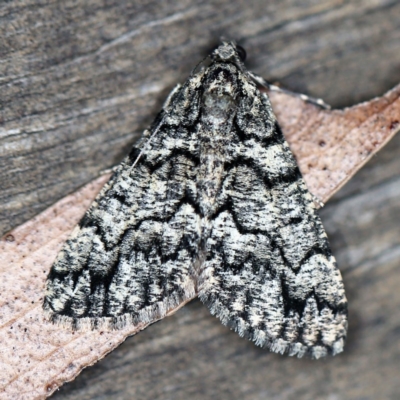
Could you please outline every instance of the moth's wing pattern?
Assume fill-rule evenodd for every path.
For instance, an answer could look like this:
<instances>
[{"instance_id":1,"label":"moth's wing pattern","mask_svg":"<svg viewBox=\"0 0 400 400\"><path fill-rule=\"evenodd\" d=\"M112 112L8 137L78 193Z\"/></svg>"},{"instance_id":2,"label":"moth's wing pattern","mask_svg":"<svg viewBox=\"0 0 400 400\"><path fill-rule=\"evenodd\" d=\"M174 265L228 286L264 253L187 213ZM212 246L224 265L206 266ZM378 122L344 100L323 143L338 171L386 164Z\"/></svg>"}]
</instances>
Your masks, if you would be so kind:
<instances>
[{"instance_id":1,"label":"moth's wing pattern","mask_svg":"<svg viewBox=\"0 0 400 400\"><path fill-rule=\"evenodd\" d=\"M228 152L234 159L225 173L223 185L217 199L218 208L210 220L210 235L205 247L206 258L201 270L199 281L199 297L222 322L231 327L240 334L273 351L302 357L305 353L316 359L329 353L334 354L342 352L347 326L347 305L340 273L332 256L327 238L319 217L316 213L312 198L305 185L293 156L277 124L267 96L259 92L253 83L242 76L242 94L237 100L236 139L231 142Z\"/></svg>"},{"instance_id":2,"label":"moth's wing pattern","mask_svg":"<svg viewBox=\"0 0 400 400\"><path fill-rule=\"evenodd\" d=\"M128 323L133 324L151 322L163 317L170 309L195 296L195 281L193 277L193 263L197 259L200 236L200 218L197 213L195 177L198 161L198 142L196 136L196 122L199 110L198 76L193 76L181 87L174 91L150 130L151 138L143 141L139 148L134 148L131 153L122 163L98 196L65 245L53 266L47 280L44 308L53 320L78 328L85 327L94 328L107 325L112 328L120 328Z\"/></svg>"},{"instance_id":3,"label":"moth's wing pattern","mask_svg":"<svg viewBox=\"0 0 400 400\"><path fill-rule=\"evenodd\" d=\"M330 250L328 240L293 156L278 126L267 96L259 92L239 57L235 44L225 42L212 53L210 67L191 76L185 84L173 91L149 132L150 137L133 149L98 196L60 253L48 276L44 308L53 320L73 326L95 328L102 326L114 328L153 322L165 316L169 310L194 297L197 290L201 299L220 320L257 344L278 352L301 356L307 354L315 358L342 351L347 329L347 304L340 274Z\"/></svg>"}]
</instances>

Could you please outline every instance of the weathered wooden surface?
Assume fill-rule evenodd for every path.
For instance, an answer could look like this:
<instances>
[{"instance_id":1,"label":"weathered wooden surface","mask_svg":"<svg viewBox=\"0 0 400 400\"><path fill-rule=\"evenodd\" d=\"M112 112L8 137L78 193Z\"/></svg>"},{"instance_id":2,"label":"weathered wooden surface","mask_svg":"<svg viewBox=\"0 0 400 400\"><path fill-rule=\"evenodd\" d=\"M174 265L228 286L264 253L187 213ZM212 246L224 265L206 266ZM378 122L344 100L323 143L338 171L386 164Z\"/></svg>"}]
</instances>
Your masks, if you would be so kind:
<instances>
[{"instance_id":1,"label":"weathered wooden surface","mask_svg":"<svg viewBox=\"0 0 400 400\"><path fill-rule=\"evenodd\" d=\"M194 64L216 44L220 35L237 39L247 48L249 67L264 77L278 80L294 90L321 97L334 106L347 106L385 92L400 81L399 57L400 43L400 4L396 1L369 0L346 2L335 0L297 2L293 0L277 1L145 1L95 0L80 2L69 0L48 2L20 1L0 4L0 165L0 205L0 232L4 232L26 220L97 175L99 171L117 163L136 138L138 133L150 123L168 91L187 76Z\"/></svg>"},{"instance_id":2,"label":"weathered wooden surface","mask_svg":"<svg viewBox=\"0 0 400 400\"><path fill-rule=\"evenodd\" d=\"M195 62L213 46L221 34L241 40L249 55L249 67L264 77L279 80L292 89L323 98L334 106L346 106L382 93L400 81L400 4L396 1L307 1L303 2L225 1L102 2L93 0L85 2L60 1L49 3L23 1L4 3L0 6L0 91L1 228L3 232L27 219L56 200L97 175L98 171L116 163L135 139L135 135L151 121L169 89L187 75ZM400 141L398 136L330 202L321 213L343 272L350 304L350 336L344 355L318 362L291 359L270 354L239 338L222 326L198 302L187 306L176 314L130 339L100 363L86 370L76 380L61 389L53 398L217 399L399 399L400 393L398 382L400 353L400 303L398 266L400 261L399 227Z\"/></svg>"}]
</instances>

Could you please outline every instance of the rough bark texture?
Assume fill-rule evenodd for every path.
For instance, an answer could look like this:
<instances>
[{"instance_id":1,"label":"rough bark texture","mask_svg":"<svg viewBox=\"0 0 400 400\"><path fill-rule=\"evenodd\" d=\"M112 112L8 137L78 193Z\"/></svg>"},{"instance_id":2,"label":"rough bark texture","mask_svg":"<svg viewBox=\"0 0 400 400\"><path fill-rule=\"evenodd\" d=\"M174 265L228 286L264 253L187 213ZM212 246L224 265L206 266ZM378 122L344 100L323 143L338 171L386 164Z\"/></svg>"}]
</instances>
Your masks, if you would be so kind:
<instances>
[{"instance_id":1,"label":"rough bark texture","mask_svg":"<svg viewBox=\"0 0 400 400\"><path fill-rule=\"evenodd\" d=\"M197 60L207 53L221 35L238 39L249 53L249 68L266 78L278 80L291 89L319 97L336 107L346 106L381 94L400 81L399 57L400 43L400 4L395 1L256 2L220 1L139 2L103 1L38 3L26 1L3 3L0 7L0 55L0 132L1 232L14 227L97 175L98 171L118 162L142 129L152 120L167 92L186 77ZM350 337L343 356L321 362L290 359L270 354L241 339L224 327L196 301L169 318L127 341L102 362L84 372L73 382L62 388L53 398L205 399L209 398L266 399L354 399L399 398L398 367L400 342L399 311L400 304L398 268L400 260L399 225L400 143L398 136L347 185L321 213L344 277L350 305Z\"/></svg>"}]
</instances>

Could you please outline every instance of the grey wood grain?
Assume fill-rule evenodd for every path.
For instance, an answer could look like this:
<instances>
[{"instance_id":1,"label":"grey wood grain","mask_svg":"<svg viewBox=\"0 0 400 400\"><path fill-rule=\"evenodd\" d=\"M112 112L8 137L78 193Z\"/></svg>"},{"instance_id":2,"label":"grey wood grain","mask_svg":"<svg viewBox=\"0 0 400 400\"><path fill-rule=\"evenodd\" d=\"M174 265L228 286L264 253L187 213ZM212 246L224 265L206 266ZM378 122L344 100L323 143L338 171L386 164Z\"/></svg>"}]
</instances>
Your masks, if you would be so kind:
<instances>
[{"instance_id":1,"label":"grey wood grain","mask_svg":"<svg viewBox=\"0 0 400 400\"><path fill-rule=\"evenodd\" d=\"M197 62L216 44L221 35L239 40L249 53L248 67L267 78L279 80L289 88L323 98L334 106L346 106L384 92L400 81L399 55L400 45L400 5L396 0L318 1L216 1L131 1L109 0L35 2L28 0L0 3L0 163L0 232L3 233L30 218L57 200L93 178L102 170L118 163L139 134L152 120L169 90L178 82L183 81Z\"/></svg>"},{"instance_id":2,"label":"grey wood grain","mask_svg":"<svg viewBox=\"0 0 400 400\"><path fill-rule=\"evenodd\" d=\"M400 3L396 1L254 1L124 1L108 0L35 2L23 0L0 5L0 200L0 228L3 232L19 224L97 175L99 171L118 162L143 129L150 123L169 90L188 75L191 69L217 42L220 35L237 39L248 50L248 67L266 78L280 81L289 88L323 98L334 106L343 107L382 94L400 81ZM67 384L52 396L56 399L199 399L352 400L399 399L400 327L400 244L399 240L400 204L400 140L399 135L326 205L321 214L343 274L350 305L349 341L342 356L317 361L292 359L269 353L240 338L223 326L197 301L128 340L98 364L85 370L75 381Z\"/></svg>"}]
</instances>

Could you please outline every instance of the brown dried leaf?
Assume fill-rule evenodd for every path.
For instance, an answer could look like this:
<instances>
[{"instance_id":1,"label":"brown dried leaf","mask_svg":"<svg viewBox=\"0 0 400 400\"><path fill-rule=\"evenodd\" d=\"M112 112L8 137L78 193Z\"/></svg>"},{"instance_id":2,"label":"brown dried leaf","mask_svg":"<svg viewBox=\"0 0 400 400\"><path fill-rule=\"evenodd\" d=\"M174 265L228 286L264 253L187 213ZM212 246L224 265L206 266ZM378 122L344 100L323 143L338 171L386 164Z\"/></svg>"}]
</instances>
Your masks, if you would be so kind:
<instances>
[{"instance_id":1,"label":"brown dried leaf","mask_svg":"<svg viewBox=\"0 0 400 400\"><path fill-rule=\"evenodd\" d=\"M79 220L109 176L104 175L73 194L66 197L36 217L4 236L0 243L2 258L0 269L0 339L2 345L0 351L0 388L5 398L40 399L49 395L65 382L74 379L82 369L96 362L124 341L126 337L144 329L146 325L130 327L114 332L73 332L50 323L44 319L41 305L45 280L54 258L73 227ZM324 202L345 183L356 171L400 130L400 85L381 97L344 110L322 110L295 97L282 93L269 93L279 121L297 158L310 191Z\"/></svg>"},{"instance_id":2,"label":"brown dried leaf","mask_svg":"<svg viewBox=\"0 0 400 400\"><path fill-rule=\"evenodd\" d=\"M327 110L312 106L299 98L278 92L269 92L274 111L293 152L296 156L308 188L320 201L325 202L335 193L380 149L400 130L400 84L385 94L385 95L343 110Z\"/></svg>"}]
</instances>

